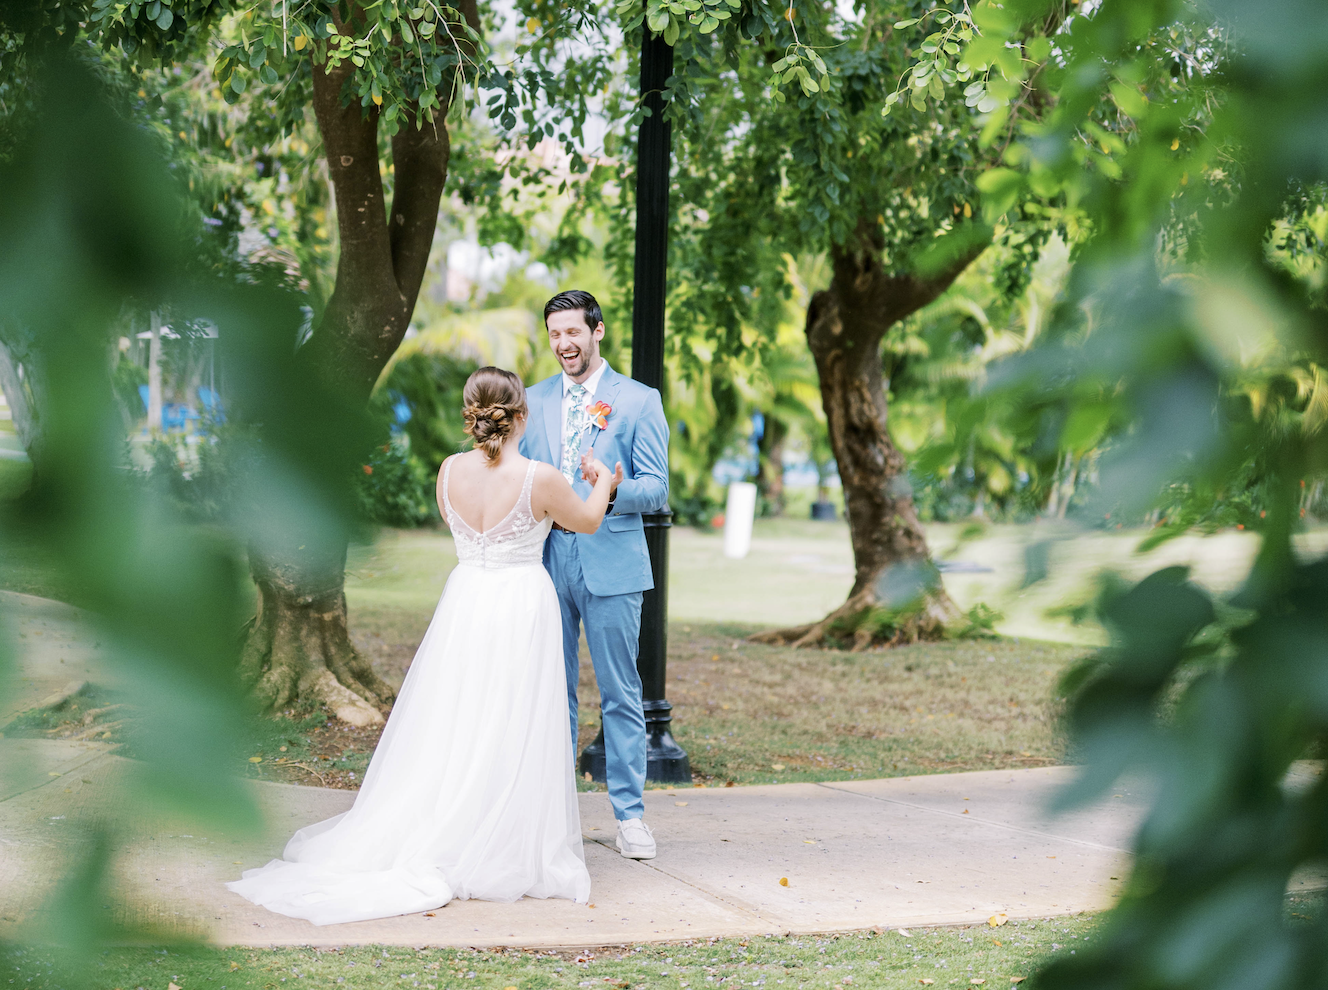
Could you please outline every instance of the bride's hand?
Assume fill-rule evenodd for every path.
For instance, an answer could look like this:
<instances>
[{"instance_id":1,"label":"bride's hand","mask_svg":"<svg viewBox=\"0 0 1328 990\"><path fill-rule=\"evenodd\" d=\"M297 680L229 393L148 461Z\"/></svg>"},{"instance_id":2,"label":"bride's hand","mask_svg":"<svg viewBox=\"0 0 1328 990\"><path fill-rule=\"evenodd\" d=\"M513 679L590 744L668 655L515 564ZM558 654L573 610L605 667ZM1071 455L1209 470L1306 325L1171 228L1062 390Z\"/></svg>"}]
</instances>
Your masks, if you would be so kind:
<instances>
[{"instance_id":1,"label":"bride's hand","mask_svg":"<svg viewBox=\"0 0 1328 990\"><path fill-rule=\"evenodd\" d=\"M593 457L593 450L582 455L581 460L581 473L583 478L593 486L597 482L599 470L605 467L598 460Z\"/></svg>"},{"instance_id":2,"label":"bride's hand","mask_svg":"<svg viewBox=\"0 0 1328 990\"><path fill-rule=\"evenodd\" d=\"M582 475L592 486L596 484L601 473L609 474L607 466L594 457L593 449L582 456L581 465ZM615 469L611 476L611 492L616 490L623 479L623 470L620 462L615 465Z\"/></svg>"}]
</instances>

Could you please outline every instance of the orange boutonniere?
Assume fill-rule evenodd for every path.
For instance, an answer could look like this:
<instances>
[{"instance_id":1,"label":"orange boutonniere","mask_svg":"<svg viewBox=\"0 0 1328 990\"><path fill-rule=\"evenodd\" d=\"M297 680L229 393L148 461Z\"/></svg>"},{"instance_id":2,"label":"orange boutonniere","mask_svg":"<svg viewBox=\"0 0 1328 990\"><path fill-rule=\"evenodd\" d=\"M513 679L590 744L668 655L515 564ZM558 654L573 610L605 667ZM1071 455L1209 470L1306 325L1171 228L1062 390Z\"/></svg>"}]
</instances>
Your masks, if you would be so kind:
<instances>
[{"instance_id":1,"label":"orange boutonniere","mask_svg":"<svg viewBox=\"0 0 1328 990\"><path fill-rule=\"evenodd\" d=\"M602 401L597 401L592 405L587 407L587 412L593 424L601 430L606 428L608 418L612 411L612 407L608 404Z\"/></svg>"}]
</instances>

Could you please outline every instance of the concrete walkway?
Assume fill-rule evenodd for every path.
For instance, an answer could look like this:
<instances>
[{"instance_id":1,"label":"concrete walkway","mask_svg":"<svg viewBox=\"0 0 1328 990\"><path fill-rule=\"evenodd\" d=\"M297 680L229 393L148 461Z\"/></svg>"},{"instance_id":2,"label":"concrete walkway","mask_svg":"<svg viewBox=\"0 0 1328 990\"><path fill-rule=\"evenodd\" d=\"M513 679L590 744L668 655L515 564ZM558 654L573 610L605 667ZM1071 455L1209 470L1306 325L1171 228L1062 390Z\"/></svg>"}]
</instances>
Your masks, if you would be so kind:
<instances>
[{"instance_id":1,"label":"concrete walkway","mask_svg":"<svg viewBox=\"0 0 1328 990\"><path fill-rule=\"evenodd\" d=\"M580 795L587 860L593 881L592 906L527 899L514 904L457 901L433 913L322 928L266 912L224 889L223 882L278 855L293 830L346 810L355 792L251 782L265 825L254 832L217 830L150 803L128 779L139 767L99 743L0 738L0 940L18 935L33 922L70 867L89 823L102 822L114 830L113 869L123 896L105 908L123 922L151 928L164 938L183 935L242 945L312 945L379 944L547 947L980 922L1000 913L1018 919L1101 909L1111 904L1126 873L1130 838L1144 810L1145 796L1122 788L1100 805L1056 820L1042 811L1050 795L1074 773L1070 768L1000 771L833 783L652 791L646 794L647 818L659 841L660 855L650 863L623 860L612 846L616 828L603 793ZM0 613L23 661L0 712L0 723L81 679L106 682L91 633L75 609L27 596L0 594Z\"/></svg>"},{"instance_id":2,"label":"concrete walkway","mask_svg":"<svg viewBox=\"0 0 1328 990\"><path fill-rule=\"evenodd\" d=\"M1015 918L1102 909L1112 902L1128 864L1125 849L1142 809L1139 794L1122 790L1101 806L1056 820L1039 811L1048 796L1074 772L1067 768L985 772L838 783L652 791L646 795L647 815L660 843L660 855L652 862L624 861L612 847L614 824L605 794L580 795L594 907L529 899L513 904L457 901L434 913L322 928L266 912L224 889L223 882L277 855L294 829L347 809L355 792L264 783L252 784L267 823L261 833L203 832L162 810L125 807L125 777L135 766L97 744L0 739L0 762L9 772L0 795L0 939L16 933L54 889L84 820L119 822L113 867L127 894L122 920L151 926L164 935L199 935L221 944L342 945L346 944L575 946L781 932L806 932L978 922L1000 913Z\"/></svg>"}]
</instances>

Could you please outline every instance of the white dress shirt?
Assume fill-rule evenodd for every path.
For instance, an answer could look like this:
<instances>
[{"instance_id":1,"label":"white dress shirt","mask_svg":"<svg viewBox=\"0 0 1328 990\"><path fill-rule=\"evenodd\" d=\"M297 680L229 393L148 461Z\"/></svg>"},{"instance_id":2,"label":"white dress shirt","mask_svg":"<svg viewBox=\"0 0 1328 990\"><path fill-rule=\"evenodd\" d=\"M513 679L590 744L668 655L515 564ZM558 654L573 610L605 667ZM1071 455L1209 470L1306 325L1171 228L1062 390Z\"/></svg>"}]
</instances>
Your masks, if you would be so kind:
<instances>
[{"instance_id":1,"label":"white dress shirt","mask_svg":"<svg viewBox=\"0 0 1328 990\"><path fill-rule=\"evenodd\" d=\"M562 396L558 450L560 461L559 468L562 469L561 460L563 449L562 438L566 436L566 431L569 413L572 405L572 401L569 390L574 383L570 377L564 372L562 376ZM596 389L608 367L607 361L601 358L599 366L581 385L587 391L583 400L585 406L593 405L593 399ZM581 454L585 454L584 439Z\"/></svg>"}]
</instances>

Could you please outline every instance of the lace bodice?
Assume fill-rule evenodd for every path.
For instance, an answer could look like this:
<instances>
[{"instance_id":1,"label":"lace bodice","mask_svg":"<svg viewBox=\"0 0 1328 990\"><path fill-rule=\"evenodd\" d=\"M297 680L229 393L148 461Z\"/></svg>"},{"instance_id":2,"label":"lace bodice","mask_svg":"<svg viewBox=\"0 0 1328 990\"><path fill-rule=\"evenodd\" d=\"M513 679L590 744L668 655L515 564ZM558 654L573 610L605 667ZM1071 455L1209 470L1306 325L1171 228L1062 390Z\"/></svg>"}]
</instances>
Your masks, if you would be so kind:
<instances>
[{"instance_id":1,"label":"lace bodice","mask_svg":"<svg viewBox=\"0 0 1328 990\"><path fill-rule=\"evenodd\" d=\"M530 461L520 495L512 510L498 523L481 533L469 526L453 509L449 496L450 468L453 460L449 458L444 467L443 500L447 523L453 535L459 563L489 568L523 566L542 563L543 544L552 526L552 517L546 517L542 522L536 523L531 504L531 494L537 461Z\"/></svg>"}]
</instances>

